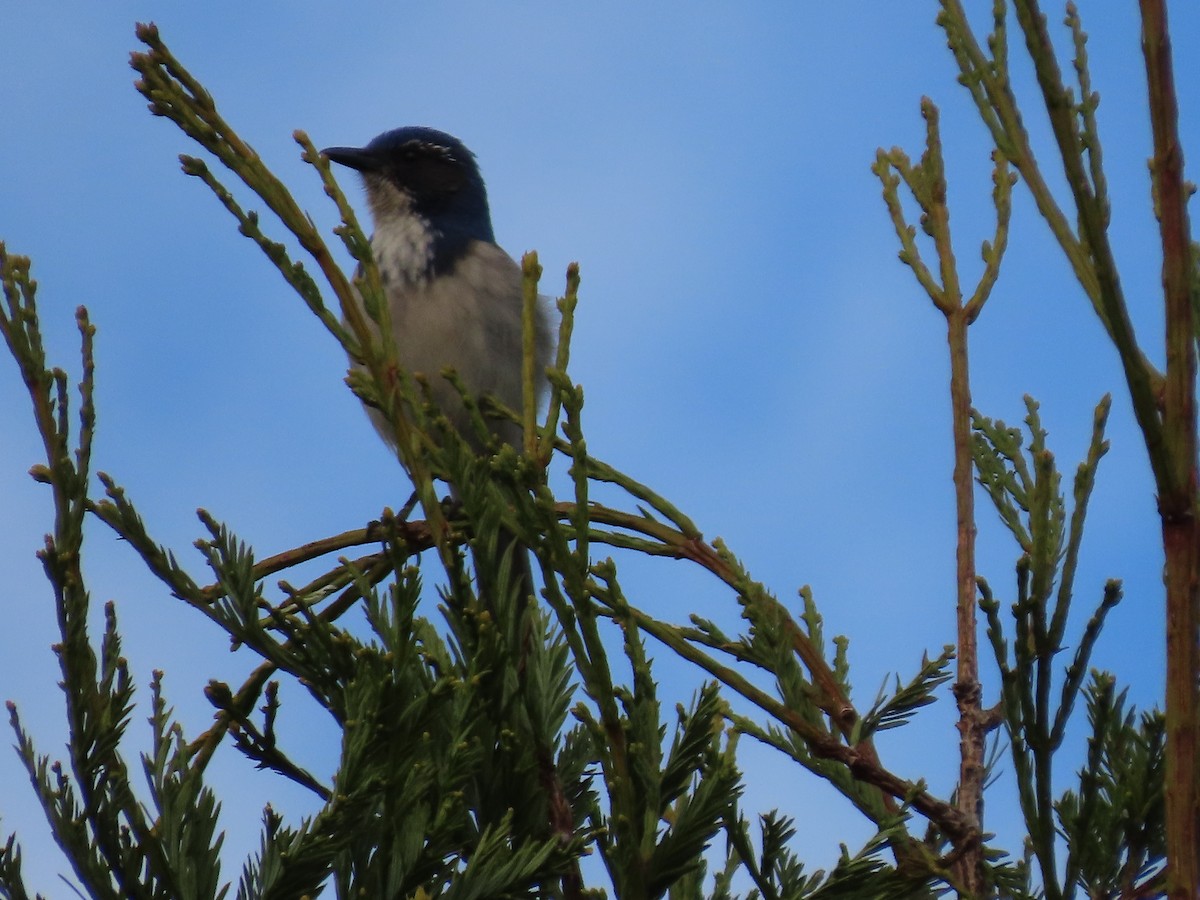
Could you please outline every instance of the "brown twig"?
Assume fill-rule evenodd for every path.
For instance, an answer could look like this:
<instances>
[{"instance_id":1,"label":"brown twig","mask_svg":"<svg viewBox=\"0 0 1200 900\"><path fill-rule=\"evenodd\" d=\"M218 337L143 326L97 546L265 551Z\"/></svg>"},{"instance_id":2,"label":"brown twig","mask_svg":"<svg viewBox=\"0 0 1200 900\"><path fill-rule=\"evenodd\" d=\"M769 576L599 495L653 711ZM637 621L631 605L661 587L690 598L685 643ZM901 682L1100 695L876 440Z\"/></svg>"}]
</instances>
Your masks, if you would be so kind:
<instances>
[{"instance_id":1,"label":"brown twig","mask_svg":"<svg viewBox=\"0 0 1200 900\"><path fill-rule=\"evenodd\" d=\"M265 578L311 560L351 547L376 543L394 536L415 552L419 552L432 546L432 538L426 521L419 520L411 522L372 522L366 528L355 529L307 543L267 558L257 563L254 569L255 580ZM201 596L210 602L222 595L221 586L213 584L202 589Z\"/></svg>"},{"instance_id":2,"label":"brown twig","mask_svg":"<svg viewBox=\"0 0 1200 900\"><path fill-rule=\"evenodd\" d=\"M984 887L983 853L981 844L985 741L987 733L998 724L998 717L983 710L978 668L973 460L971 445L971 401L968 359L968 328L979 315L996 281L1007 241L1013 179L1003 152L994 153L993 196L997 217L993 241L982 246L985 270L971 297L964 302L952 242L937 107L926 97L920 106L926 122L926 150L915 166L901 150L879 151L874 169L883 184L885 201L901 246L900 259L908 265L934 304L946 318L951 367L950 387L952 440L954 451L953 479L956 514L956 585L957 675L953 690L959 711L960 771L955 803L963 824L958 834L950 836L955 845L954 865L959 888L971 896L980 895ZM922 210L921 225L933 242L938 264L937 278L923 262L913 228L908 225L898 194L902 180Z\"/></svg>"},{"instance_id":3,"label":"brown twig","mask_svg":"<svg viewBox=\"0 0 1200 900\"><path fill-rule=\"evenodd\" d=\"M1163 397L1162 436L1166 451L1162 464L1155 468L1166 561L1167 648L1166 735L1166 836L1168 861L1167 892L1171 898L1192 897L1200 879L1200 716L1196 681L1200 676L1200 592L1200 519L1198 509L1195 324L1191 288L1193 265L1186 201L1190 192L1183 179L1183 154L1178 132L1178 114L1165 0L1140 0L1143 54L1145 59L1154 150L1151 166L1163 254L1162 275L1166 317L1166 377Z\"/></svg>"}]
</instances>

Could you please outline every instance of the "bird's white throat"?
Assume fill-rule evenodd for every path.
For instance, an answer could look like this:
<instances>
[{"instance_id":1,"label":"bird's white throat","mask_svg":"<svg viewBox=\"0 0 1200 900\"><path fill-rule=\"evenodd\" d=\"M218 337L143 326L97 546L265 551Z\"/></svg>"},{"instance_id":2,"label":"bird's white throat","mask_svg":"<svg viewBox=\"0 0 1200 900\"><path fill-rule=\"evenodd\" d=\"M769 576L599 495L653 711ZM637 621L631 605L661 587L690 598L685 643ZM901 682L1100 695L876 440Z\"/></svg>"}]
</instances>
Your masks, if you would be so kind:
<instances>
[{"instance_id":1,"label":"bird's white throat","mask_svg":"<svg viewBox=\"0 0 1200 900\"><path fill-rule=\"evenodd\" d=\"M411 211L403 214L392 214L376 222L376 229L371 239L372 249L381 276L386 284L394 280L403 283L417 284L427 280L431 271L433 259L434 236L427 220Z\"/></svg>"}]
</instances>

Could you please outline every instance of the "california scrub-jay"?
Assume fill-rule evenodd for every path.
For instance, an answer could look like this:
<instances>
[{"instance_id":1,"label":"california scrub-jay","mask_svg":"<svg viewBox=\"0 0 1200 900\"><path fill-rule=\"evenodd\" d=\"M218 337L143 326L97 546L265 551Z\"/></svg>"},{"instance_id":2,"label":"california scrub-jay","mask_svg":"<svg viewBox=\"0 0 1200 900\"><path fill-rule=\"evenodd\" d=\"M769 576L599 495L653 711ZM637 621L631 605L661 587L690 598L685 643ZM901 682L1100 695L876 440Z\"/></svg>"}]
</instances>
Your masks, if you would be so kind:
<instances>
[{"instance_id":1,"label":"california scrub-jay","mask_svg":"<svg viewBox=\"0 0 1200 900\"><path fill-rule=\"evenodd\" d=\"M488 394L519 413L523 405L523 277L519 265L495 242L484 182L473 154L456 137L427 127L405 127L382 133L362 148L334 147L322 151L326 158L361 172L375 228L371 246L387 298L398 360L407 370L428 375L434 401L476 452L483 452L457 390L439 374L446 367L454 369L471 395ZM539 296L534 324L538 399L545 391L545 371L553 346L546 300ZM517 588L525 598L534 594L528 555L512 536L503 531L499 552L513 552ZM513 421L493 419L489 427L501 441L520 448L522 429ZM396 444L392 429L376 409L367 408L378 433L391 445Z\"/></svg>"},{"instance_id":2,"label":"california scrub-jay","mask_svg":"<svg viewBox=\"0 0 1200 900\"><path fill-rule=\"evenodd\" d=\"M457 138L432 128L409 126L382 133L362 148L333 147L321 151L328 159L361 172L375 228L371 244L388 302L398 360L407 370L428 375L434 400L462 436L481 451L456 389L439 374L446 367L454 369L471 395L490 394L512 410L522 410L522 271L516 262L495 242L484 182L473 154ZM538 399L545 391L544 372L553 348L546 300L539 298L535 328ZM492 432L504 442L520 447L521 426L507 420L491 420ZM375 427L388 444L396 443L390 428L376 410L368 409Z\"/></svg>"}]
</instances>

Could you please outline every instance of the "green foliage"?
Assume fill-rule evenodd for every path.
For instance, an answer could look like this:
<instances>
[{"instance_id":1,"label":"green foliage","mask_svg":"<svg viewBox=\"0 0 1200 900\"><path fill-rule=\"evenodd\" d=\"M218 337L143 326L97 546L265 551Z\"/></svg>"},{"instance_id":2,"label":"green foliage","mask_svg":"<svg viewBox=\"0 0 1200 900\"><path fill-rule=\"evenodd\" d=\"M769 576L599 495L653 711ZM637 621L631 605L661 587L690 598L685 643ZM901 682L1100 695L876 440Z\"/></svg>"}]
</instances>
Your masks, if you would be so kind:
<instances>
[{"instance_id":1,"label":"green foliage","mask_svg":"<svg viewBox=\"0 0 1200 900\"><path fill-rule=\"evenodd\" d=\"M906 684L902 685L898 676L895 677L895 687L890 696L882 686L872 706L855 725L850 739L856 743L875 732L900 727L909 722L920 708L936 702L935 690L951 679L950 665L955 655L955 648L951 645L944 648L940 656L932 660L923 655L920 671Z\"/></svg>"},{"instance_id":2,"label":"green foliage","mask_svg":"<svg viewBox=\"0 0 1200 900\"><path fill-rule=\"evenodd\" d=\"M547 419L526 424L525 454L493 444L484 456L450 427L419 382L405 377L380 336L387 312L371 289L375 275L368 245L322 159L298 136L346 220L338 232L361 266L353 281L336 270L323 239L150 29L142 30L150 52L134 57L155 112L171 117L243 180L277 215L325 277L348 325L331 315L315 281L198 159L184 158L184 171L207 185L357 362L350 385L394 425L399 460L417 487L413 505L367 526L262 560L229 526L200 511L206 535L195 543L212 577L205 587L151 534L122 486L102 473L103 498L92 499L85 474L94 411L86 403L76 467L66 454L67 422L46 412L65 405L65 374L45 371L26 261L5 257L6 338L35 392L39 428L48 436L49 464L37 471L52 484L72 567L82 551L81 517L89 512L127 542L169 591L261 660L239 688L211 681L205 693L217 713L215 726L189 743L170 715L157 677L153 688L154 732L144 764L153 808L142 810L119 753L134 694L119 657L114 612L96 664L86 634L86 597L77 568L61 575L65 678L73 710L95 710L97 691L109 708L98 724L81 718L70 772L85 784L102 781L113 798L101 804L73 800L65 772L36 757L30 737L18 732L56 833L86 889L97 896L221 895L219 806L203 784L204 769L222 745L310 790L323 806L309 819L291 826L267 809L259 852L243 866L239 897L314 895L331 886L339 896L585 896L579 858L597 854L618 896L636 898L702 890L711 845L724 830L731 850L712 888L728 893L754 851L738 810L742 782L735 755L739 729L774 742L835 783L882 829L865 853L846 856L828 876L805 876L768 817L757 882L781 897L895 871L879 855L894 843L910 844L903 803L955 822L949 806L885 769L870 741L873 731L904 721L944 678L946 654L863 718L850 704L845 640L828 661L818 612L809 594L799 622L720 544L708 544L685 514L646 486L592 457L583 436L583 392L566 374L579 273L569 270ZM709 569L737 592L749 633L726 639L708 622L687 629L655 620L625 600L614 561L594 556L600 545L690 560ZM280 679L301 685L343 736L338 768L329 776L300 768L279 738ZM645 635L678 649L715 676L669 724L661 711ZM282 580L275 596L266 577L361 544L377 548L297 587ZM565 504L548 489L547 466L557 457L569 464L574 496ZM524 547L533 554L542 573L544 608L521 591ZM484 417L513 413L464 395L481 443L491 432ZM634 511L596 504L589 495L596 482L624 490ZM732 710L717 686L721 682L769 716L767 725ZM0 888L16 896L22 890L16 845L3 859ZM778 692L763 692L718 657L770 673ZM904 849L917 881L926 882L943 870L918 850ZM441 624L424 614L423 585L436 581ZM440 481L454 485L456 503L444 507L435 494ZM85 398L90 398L90 329L85 326ZM355 607L365 612L366 633L342 620ZM528 293L535 297L540 266L526 261Z\"/></svg>"},{"instance_id":3,"label":"green foliage","mask_svg":"<svg viewBox=\"0 0 1200 900\"><path fill-rule=\"evenodd\" d=\"M1067 790L1054 806L1069 850L1063 884L1080 886L1092 897L1148 895L1161 888L1166 851L1163 832L1164 806L1164 717L1158 711L1137 715L1134 710L1125 711L1125 692L1116 693L1112 677L1095 671L1085 691L1091 733L1086 764L1079 772L1079 792Z\"/></svg>"},{"instance_id":4,"label":"green foliage","mask_svg":"<svg viewBox=\"0 0 1200 900\"><path fill-rule=\"evenodd\" d=\"M1114 698L1114 681L1107 673L1093 672L1090 684L1084 688L1090 656L1108 613L1122 598L1120 581L1110 581L1082 632L1070 663L1062 673L1054 663L1067 644L1067 629L1086 511L1099 462L1109 447L1103 436L1111 399L1106 395L1096 407L1087 457L1077 466L1070 508L1061 490L1061 479L1034 401L1026 397L1029 447L1019 430L975 414L974 450L979 479L1022 552L1017 564L1017 597L1012 606L1013 632L1011 651L997 601L986 581L979 581L992 645L1001 674L1004 718L1031 849L1037 860L1046 897L1066 897L1082 886L1093 896L1119 896L1159 873L1163 853L1162 758L1162 715L1145 713L1136 727L1133 712L1123 715L1124 692ZM1082 689L1092 729L1087 764L1079 773L1079 787L1054 802L1053 759L1065 738L1067 723ZM1059 876L1060 835L1066 837L1067 860Z\"/></svg>"},{"instance_id":5,"label":"green foliage","mask_svg":"<svg viewBox=\"0 0 1200 900\"><path fill-rule=\"evenodd\" d=\"M621 900L923 898L944 894L1025 898L1149 896L1176 875L1166 866L1171 730L1157 712L1137 716L1106 673L1087 673L1091 653L1122 588L1108 581L1062 672L1054 661L1072 642L1069 619L1089 497L1104 452L1108 396L1096 407L1092 439L1067 501L1035 402L1027 399L1029 437L970 410L966 335L1000 275L1019 173L1120 354L1161 494L1179 507L1187 427L1178 340L1164 376L1148 363L1133 337L1108 243L1109 212L1083 28L1073 6L1068 10L1078 94L1064 85L1036 3L1014 2L1065 167L1077 225L1063 212L1036 165L1008 78L1008 2L996 0L985 52L956 0L942 0L939 18L966 87L995 143L992 197L998 215L979 284L964 297L953 256L937 106L925 100L926 148L916 165L901 150L879 151L875 166L905 262L946 319L950 341L958 553L958 643L882 688L866 710L853 703L847 637L826 638L816 600L806 587L794 609L753 578L734 552L649 487L592 455L584 435L584 390L568 376L579 268L568 268L548 412L539 422L533 402L532 312L542 271L534 254L525 257L526 403L521 415L459 389L475 429L469 440L456 433L390 344L389 314L369 244L324 160L301 131L294 136L343 220L335 233L358 264L353 277L341 270L323 236L150 26L139 26L138 91L267 208L276 224L264 224L201 158L181 156L183 171L205 185L353 360L347 385L388 422L415 495L398 514L267 558L203 510L197 549L213 580L204 586L151 533L117 480L100 472L101 498L91 485L93 330L82 307L80 402L73 428L65 372L46 363L28 260L0 249L4 301L0 329L27 389L46 458L31 474L51 489L55 520L40 556L55 597L69 742L65 763L41 755L10 705L18 750L80 888L94 898L224 898L233 886L222 879L221 805L203 781L207 764L223 746L312 792L319 811L295 824L266 808L258 850L243 863L237 898L354 897L424 898L601 897L584 883L582 859L596 857ZM123 538L168 591L258 660L239 687L209 682L214 726L189 742L170 711L158 671L150 689L150 749L140 757L147 785L135 788L126 759L135 700L112 603L98 642L92 639L82 563L88 515ZM807 871L790 846L798 827L819 827L820 810L798 820L768 811L751 835L736 752L745 734L826 781L873 825L875 836L826 870ZM659 620L626 597L610 548L700 565L729 588L745 626L736 635L697 615L684 625ZM875 738L912 722L953 677L963 751L960 783L948 798L890 768ZM1028 834L1023 859L1013 859L983 831L984 737L1004 725ZM1011 620L974 567L972 470L1020 549ZM281 684L301 686L342 739L333 773L303 770L279 736ZM689 707L663 715L647 637L706 673ZM1054 762L1081 691L1092 732L1077 784L1054 800ZM976 589L1000 675L1000 702L985 708L975 649ZM0 897L28 898L15 835L0 848ZM937 258L937 275L924 261L899 195L911 191ZM498 446L488 417L521 422L521 447ZM327 570L299 586L266 580L323 559ZM569 496L555 496L547 472L564 466ZM1172 200L1164 185L1170 159L1156 166L1156 199ZM1188 253L1190 307L1198 306L1194 262ZM529 593L531 558L540 572L541 599ZM279 225L305 258L268 233ZM1162 104L1151 101L1159 146ZM595 486L619 501L596 503Z\"/></svg>"},{"instance_id":6,"label":"green foliage","mask_svg":"<svg viewBox=\"0 0 1200 900\"><path fill-rule=\"evenodd\" d=\"M431 544L428 532L388 514L360 534L318 542L306 552L330 552L350 543L378 543L381 550L338 567L299 589L281 581L279 600L267 596L263 577L309 558L297 553L262 561L226 526L200 511L208 535L195 543L213 575L202 589L171 553L153 540L124 490L104 475L105 499L92 501L73 467L57 464L69 479L61 493L65 508L90 511L128 541L169 590L263 660L238 690L212 681L205 693L218 714L215 727L189 743L167 706L159 673L152 684L151 750L142 759L151 803L140 804L120 752L135 693L122 659L114 605L96 657L86 634L87 605L75 551L64 574L53 568L65 634L60 653L74 726L70 770L39 755L12 711L18 741L55 833L85 889L93 896L222 897L220 807L203 781L204 768L226 739L250 761L308 788L323 801L320 812L292 827L266 809L260 849L242 868L238 897L312 897L331 886L339 896L527 896L531 892L583 896L577 861L590 845L598 852L619 895L652 897L700 891L709 847L723 829L734 849L713 887L726 892L754 850L737 808L741 789L731 711L714 682L703 685L690 709L677 709L673 730L663 720L642 633L644 618L625 601L613 564L580 553L577 527L604 535L577 515L564 527L542 480L531 494L524 487L532 472L509 450L480 459L449 431L430 447L428 465L456 484L460 498L442 554L441 629L420 614L424 581L419 550ZM344 735L338 769L328 782L293 763L276 732L279 676L301 684ZM768 816L755 880L777 897L859 883L888 869L878 856L888 839L878 838L863 855L845 857L828 877L808 876L781 844L792 831ZM792 657L763 622L788 623L788 615L756 586L753 637L737 638L749 656L780 666ZM662 540L659 515L691 527L676 510L640 485L629 484L645 511L635 518L584 503L615 525ZM521 595L513 545L500 540L503 533L519 533L542 562L549 610ZM23 360L41 358L33 291L20 292L24 261L5 256L6 278L29 340ZM610 619L620 626L631 683L614 679L602 631ZM19 848L11 840L0 861L0 891L23 897ZM587 457L579 432L567 425L576 466L593 465L603 480L620 484L624 477ZM341 615L356 605L365 612L366 636L339 624ZM820 647L820 619L809 599L804 628ZM919 688L911 700L893 699L882 719L928 698ZM563 398L569 422L578 421L578 394ZM844 643L833 680L845 685ZM52 375L30 379L35 386L63 382ZM66 431L50 445L67 451Z\"/></svg>"}]
</instances>

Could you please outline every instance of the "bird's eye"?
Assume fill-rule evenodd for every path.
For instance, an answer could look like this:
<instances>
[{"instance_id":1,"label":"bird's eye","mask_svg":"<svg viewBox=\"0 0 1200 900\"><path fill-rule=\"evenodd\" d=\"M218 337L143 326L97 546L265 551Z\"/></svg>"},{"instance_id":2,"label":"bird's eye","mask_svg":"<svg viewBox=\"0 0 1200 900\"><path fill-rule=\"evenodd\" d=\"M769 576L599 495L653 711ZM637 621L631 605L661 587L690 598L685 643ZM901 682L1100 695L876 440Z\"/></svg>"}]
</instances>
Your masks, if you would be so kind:
<instances>
[{"instance_id":1,"label":"bird's eye","mask_svg":"<svg viewBox=\"0 0 1200 900\"><path fill-rule=\"evenodd\" d=\"M463 168L446 149L434 144L411 142L396 148L390 167L390 178L424 203L449 197L461 189L465 179Z\"/></svg>"}]
</instances>

